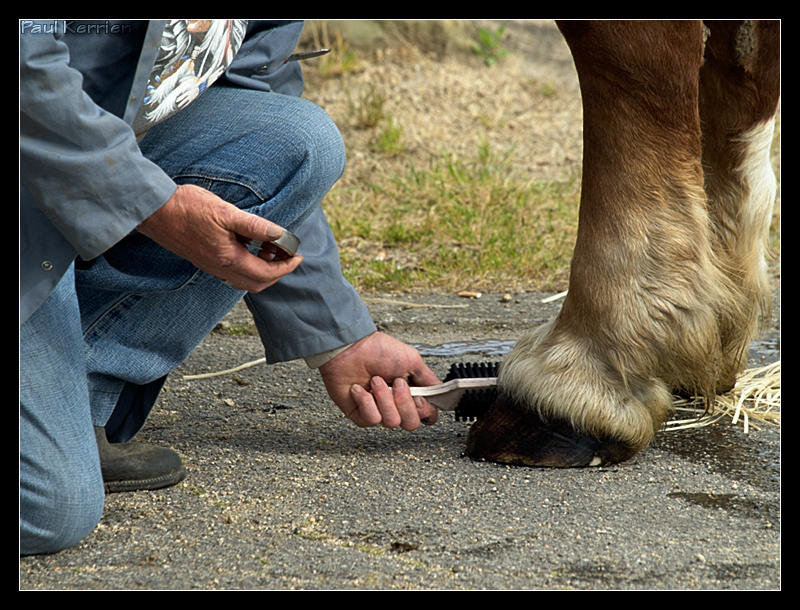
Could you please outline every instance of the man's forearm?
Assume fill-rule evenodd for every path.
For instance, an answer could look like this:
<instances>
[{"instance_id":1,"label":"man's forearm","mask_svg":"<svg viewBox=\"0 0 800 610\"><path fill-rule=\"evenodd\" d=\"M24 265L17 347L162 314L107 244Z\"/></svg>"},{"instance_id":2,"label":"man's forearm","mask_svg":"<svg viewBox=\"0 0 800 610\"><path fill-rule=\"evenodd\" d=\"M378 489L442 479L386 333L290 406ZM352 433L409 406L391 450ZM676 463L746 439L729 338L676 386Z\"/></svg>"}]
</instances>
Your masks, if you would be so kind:
<instances>
[{"instance_id":1,"label":"man's forearm","mask_svg":"<svg viewBox=\"0 0 800 610\"><path fill-rule=\"evenodd\" d=\"M317 208L296 231L301 240L300 251L304 258L303 264L292 274L283 278L266 292L246 295L245 301L252 313L270 363L310 357L312 365L330 358L331 349L336 352L376 331L376 327L365 305L358 294L342 275L338 250L334 236L321 209Z\"/></svg>"}]
</instances>

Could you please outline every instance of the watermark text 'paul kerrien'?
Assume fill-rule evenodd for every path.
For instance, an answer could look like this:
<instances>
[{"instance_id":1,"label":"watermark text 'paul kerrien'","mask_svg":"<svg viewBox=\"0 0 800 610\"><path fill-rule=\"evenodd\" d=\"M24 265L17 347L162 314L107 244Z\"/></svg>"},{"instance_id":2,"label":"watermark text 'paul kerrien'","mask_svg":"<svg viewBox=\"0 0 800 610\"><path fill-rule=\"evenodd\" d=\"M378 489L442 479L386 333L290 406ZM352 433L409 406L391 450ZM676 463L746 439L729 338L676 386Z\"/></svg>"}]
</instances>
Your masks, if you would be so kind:
<instances>
[{"instance_id":1,"label":"watermark text 'paul kerrien'","mask_svg":"<svg viewBox=\"0 0 800 610\"><path fill-rule=\"evenodd\" d=\"M132 29L130 23L119 22L107 20L99 21L55 20L20 20L20 34L119 34L130 33Z\"/></svg>"}]
</instances>

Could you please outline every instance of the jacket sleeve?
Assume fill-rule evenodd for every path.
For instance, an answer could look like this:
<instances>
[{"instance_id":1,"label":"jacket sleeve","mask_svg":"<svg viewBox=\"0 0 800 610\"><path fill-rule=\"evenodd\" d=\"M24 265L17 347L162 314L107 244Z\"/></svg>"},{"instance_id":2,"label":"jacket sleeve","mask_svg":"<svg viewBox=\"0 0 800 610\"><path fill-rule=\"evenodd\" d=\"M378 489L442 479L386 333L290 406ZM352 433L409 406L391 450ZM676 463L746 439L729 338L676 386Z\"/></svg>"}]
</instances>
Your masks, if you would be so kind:
<instances>
[{"instance_id":1,"label":"jacket sleeve","mask_svg":"<svg viewBox=\"0 0 800 610\"><path fill-rule=\"evenodd\" d=\"M174 192L176 185L158 166L143 157L137 145L134 133L126 122L97 106L82 89L81 73L70 67L68 46L51 35L23 33L20 37L20 180L22 186L42 213L83 259L93 259L121 239L165 203Z\"/></svg>"},{"instance_id":2,"label":"jacket sleeve","mask_svg":"<svg viewBox=\"0 0 800 610\"><path fill-rule=\"evenodd\" d=\"M302 71L298 61L287 61L288 57L293 53L298 43L304 25L303 21L250 21L247 27L245 38L236 56L221 80L232 85L298 96L302 94L303 88Z\"/></svg>"},{"instance_id":3,"label":"jacket sleeve","mask_svg":"<svg viewBox=\"0 0 800 610\"><path fill-rule=\"evenodd\" d=\"M322 209L318 207L297 230L301 243L300 252L305 258L299 268L262 293L246 295L245 301L252 314L265 349L267 361L271 363L308 357L346 346L374 332L376 327L362 299L343 276L336 241ZM286 62L286 58L295 50L303 26L303 22L260 22L249 23L245 41L225 76L229 84L289 95L301 95L303 88L301 68L298 61Z\"/></svg>"},{"instance_id":4,"label":"jacket sleeve","mask_svg":"<svg viewBox=\"0 0 800 610\"><path fill-rule=\"evenodd\" d=\"M300 252L305 259L297 269L263 292L246 296L245 301L252 314L266 351L266 360L271 363L309 357L350 344L374 332L376 327L362 299L342 275L337 245L334 236L321 208L317 207L298 229L297 233L301 240Z\"/></svg>"}]
</instances>

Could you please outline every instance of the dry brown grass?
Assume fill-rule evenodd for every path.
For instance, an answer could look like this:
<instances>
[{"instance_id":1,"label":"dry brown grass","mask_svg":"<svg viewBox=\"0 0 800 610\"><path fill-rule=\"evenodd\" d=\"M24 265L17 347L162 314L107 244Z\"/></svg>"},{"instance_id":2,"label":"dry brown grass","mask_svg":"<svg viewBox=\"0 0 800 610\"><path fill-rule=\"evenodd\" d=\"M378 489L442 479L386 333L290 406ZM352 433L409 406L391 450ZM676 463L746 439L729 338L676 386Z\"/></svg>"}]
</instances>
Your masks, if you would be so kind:
<instances>
[{"instance_id":1,"label":"dry brown grass","mask_svg":"<svg viewBox=\"0 0 800 610\"><path fill-rule=\"evenodd\" d=\"M701 398L676 400L673 404L677 417L665 424L665 430L674 431L705 426L727 419L734 425L741 424L745 433L761 425L780 425L781 389L781 371L780 360L762 367L748 369L740 375L735 386L730 392L717 396L710 408L705 400Z\"/></svg>"}]
</instances>

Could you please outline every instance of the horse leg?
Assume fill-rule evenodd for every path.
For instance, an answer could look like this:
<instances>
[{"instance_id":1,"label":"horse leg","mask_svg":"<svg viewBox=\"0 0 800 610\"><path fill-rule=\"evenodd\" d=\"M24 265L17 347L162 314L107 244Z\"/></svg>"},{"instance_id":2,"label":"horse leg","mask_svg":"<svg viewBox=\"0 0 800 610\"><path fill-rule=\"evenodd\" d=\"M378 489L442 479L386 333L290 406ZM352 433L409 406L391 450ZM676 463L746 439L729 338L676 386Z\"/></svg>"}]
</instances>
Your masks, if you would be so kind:
<instances>
[{"instance_id":1,"label":"horse leg","mask_svg":"<svg viewBox=\"0 0 800 610\"><path fill-rule=\"evenodd\" d=\"M557 317L519 342L500 367L498 399L487 414L471 427L466 451L472 457L514 464L565 467L606 464L625 460L646 446L669 415L674 387L701 394L713 394L723 358L717 320L729 306L724 277L714 259L701 165L701 132L698 106L700 69L703 57L704 29L700 22L569 22L558 24L573 54L580 83L584 116L584 155L579 224L567 296Z\"/></svg>"},{"instance_id":2,"label":"horse leg","mask_svg":"<svg viewBox=\"0 0 800 610\"><path fill-rule=\"evenodd\" d=\"M737 374L745 364L749 345L771 311L771 294L767 270L768 237L776 191L776 181L771 164L770 153L780 92L779 22L722 21L706 23L708 30L704 61L700 71L700 113L703 141L702 157L705 174L705 188L712 227L712 244L726 275L733 296L741 305L730 316L719 320L724 358L719 390L733 387Z\"/></svg>"}]
</instances>

